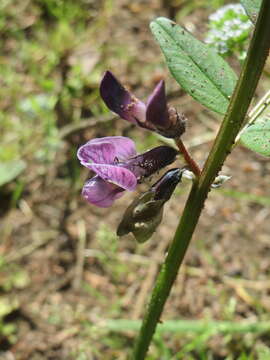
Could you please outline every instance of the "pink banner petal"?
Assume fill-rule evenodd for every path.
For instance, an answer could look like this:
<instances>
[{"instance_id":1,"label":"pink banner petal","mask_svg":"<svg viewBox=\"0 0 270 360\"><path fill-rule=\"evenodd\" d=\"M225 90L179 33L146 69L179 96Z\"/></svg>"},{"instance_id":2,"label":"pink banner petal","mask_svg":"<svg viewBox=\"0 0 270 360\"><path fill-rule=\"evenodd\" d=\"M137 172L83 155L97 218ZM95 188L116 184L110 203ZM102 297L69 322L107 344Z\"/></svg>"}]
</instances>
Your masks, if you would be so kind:
<instances>
[{"instance_id":1,"label":"pink banner petal","mask_svg":"<svg viewBox=\"0 0 270 360\"><path fill-rule=\"evenodd\" d=\"M93 163L104 164L113 164L114 162L115 156L116 158L115 146L109 142L105 142L96 143L92 141L89 141L88 143L80 147L78 151L77 155L79 159L84 166L89 167L89 164Z\"/></svg>"},{"instance_id":2,"label":"pink banner petal","mask_svg":"<svg viewBox=\"0 0 270 360\"><path fill-rule=\"evenodd\" d=\"M84 145L79 148L77 155L82 164L86 167L90 162L101 164L114 164L116 159L117 160L123 161L136 155L136 151L134 142L130 139L126 137L118 136L110 137L96 138L89 141Z\"/></svg>"}]
</instances>

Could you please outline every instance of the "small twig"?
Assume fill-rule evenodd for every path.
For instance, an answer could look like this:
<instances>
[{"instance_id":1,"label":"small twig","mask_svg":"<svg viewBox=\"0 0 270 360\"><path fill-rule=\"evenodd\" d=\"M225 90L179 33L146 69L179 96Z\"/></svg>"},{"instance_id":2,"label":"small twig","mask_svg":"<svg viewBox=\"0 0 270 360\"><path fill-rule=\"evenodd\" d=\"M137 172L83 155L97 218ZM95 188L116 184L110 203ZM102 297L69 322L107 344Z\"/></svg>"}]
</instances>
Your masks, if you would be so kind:
<instances>
[{"instance_id":1,"label":"small twig","mask_svg":"<svg viewBox=\"0 0 270 360\"><path fill-rule=\"evenodd\" d=\"M120 261L124 261L131 262L144 265L152 263L155 259L140 255L136 254L132 254L127 252L117 252L117 254L115 254L116 258ZM102 258L100 259L104 258L104 252L94 249L85 249L84 253L85 257ZM157 260L161 262L161 259Z\"/></svg>"},{"instance_id":2,"label":"small twig","mask_svg":"<svg viewBox=\"0 0 270 360\"><path fill-rule=\"evenodd\" d=\"M59 130L59 139L63 139L72 133L82 130L83 130L89 127L93 127L100 123L102 123L109 122L114 120L118 117L112 114L103 115L98 117L91 117L89 118L90 119L82 120L78 123L73 124L69 124L63 127Z\"/></svg>"},{"instance_id":3,"label":"small twig","mask_svg":"<svg viewBox=\"0 0 270 360\"><path fill-rule=\"evenodd\" d=\"M180 152L183 156L189 168L196 176L200 176L201 172L201 170L197 164L193 159L186 148L184 144L180 138L174 140Z\"/></svg>"},{"instance_id":4,"label":"small twig","mask_svg":"<svg viewBox=\"0 0 270 360\"><path fill-rule=\"evenodd\" d=\"M186 141L186 148L191 148L199 146L206 143L210 142L214 140L216 135L214 132L206 132L198 136L196 136L191 139ZM173 139L166 138L158 134L155 134L155 135L160 141L169 146L176 148L178 148L175 143Z\"/></svg>"},{"instance_id":5,"label":"small twig","mask_svg":"<svg viewBox=\"0 0 270 360\"><path fill-rule=\"evenodd\" d=\"M73 285L74 290L79 290L81 284L83 273L84 262L85 256L86 234L86 230L85 223L83 220L79 220L77 224L78 234L77 258L77 259L74 276Z\"/></svg>"}]
</instances>

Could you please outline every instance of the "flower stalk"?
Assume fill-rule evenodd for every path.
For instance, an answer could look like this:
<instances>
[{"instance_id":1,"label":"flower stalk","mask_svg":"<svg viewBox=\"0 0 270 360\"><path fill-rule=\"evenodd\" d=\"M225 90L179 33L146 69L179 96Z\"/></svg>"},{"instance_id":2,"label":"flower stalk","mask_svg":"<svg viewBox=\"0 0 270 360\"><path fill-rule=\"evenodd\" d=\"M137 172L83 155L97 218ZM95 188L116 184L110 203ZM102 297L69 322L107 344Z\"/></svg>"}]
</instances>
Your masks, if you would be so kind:
<instances>
[{"instance_id":1,"label":"flower stalk","mask_svg":"<svg viewBox=\"0 0 270 360\"><path fill-rule=\"evenodd\" d=\"M191 171L197 176L200 176L201 172L201 170L200 168L191 156L185 146L181 138L174 139L180 153L182 154L184 158L186 163Z\"/></svg>"},{"instance_id":2,"label":"flower stalk","mask_svg":"<svg viewBox=\"0 0 270 360\"><path fill-rule=\"evenodd\" d=\"M269 0L263 0L253 36L250 45L246 60L245 61L237 84L218 134L198 181L194 182L168 254L162 266L152 293L151 299L136 342L133 354L133 360L144 360L158 323L160 319L164 306L174 283L195 229L212 183L219 172L235 141L237 135L244 123L248 108L255 91L267 57L269 52L270 44L270 4Z\"/></svg>"}]
</instances>

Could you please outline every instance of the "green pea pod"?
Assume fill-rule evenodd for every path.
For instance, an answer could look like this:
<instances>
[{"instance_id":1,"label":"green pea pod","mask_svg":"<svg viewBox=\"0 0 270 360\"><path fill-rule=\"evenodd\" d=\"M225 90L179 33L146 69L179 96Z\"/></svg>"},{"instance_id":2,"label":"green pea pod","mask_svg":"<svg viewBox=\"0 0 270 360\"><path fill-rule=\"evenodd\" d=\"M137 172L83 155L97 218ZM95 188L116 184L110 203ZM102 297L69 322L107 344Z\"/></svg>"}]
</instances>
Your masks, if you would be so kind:
<instances>
[{"instance_id":1,"label":"green pea pod","mask_svg":"<svg viewBox=\"0 0 270 360\"><path fill-rule=\"evenodd\" d=\"M120 223L117 230L117 235L122 236L132 232L136 240L140 243L142 243L150 239L153 234L162 220L164 203L169 200L176 186L181 181L182 169L172 169L167 172L147 191L133 201L126 210Z\"/></svg>"}]
</instances>

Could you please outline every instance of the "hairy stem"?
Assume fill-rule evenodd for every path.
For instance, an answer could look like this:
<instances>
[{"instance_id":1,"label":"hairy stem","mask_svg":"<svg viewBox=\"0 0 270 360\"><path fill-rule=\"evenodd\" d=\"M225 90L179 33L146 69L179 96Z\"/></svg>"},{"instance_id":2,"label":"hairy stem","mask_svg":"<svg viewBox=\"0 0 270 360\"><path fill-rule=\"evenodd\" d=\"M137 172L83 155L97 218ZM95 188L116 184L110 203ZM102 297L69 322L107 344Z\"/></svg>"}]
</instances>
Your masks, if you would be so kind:
<instances>
[{"instance_id":1,"label":"hairy stem","mask_svg":"<svg viewBox=\"0 0 270 360\"><path fill-rule=\"evenodd\" d=\"M230 102L229 107L199 179L194 182L168 254L162 266L155 285L147 312L143 321L133 354L133 360L144 360L147 352L158 322L159 322L165 303L175 280L196 226L212 183L219 172L227 156L230 152L236 137L245 120L249 105L253 96L267 57L269 52L270 44L270 0L263 0L253 36L250 45L247 57L245 62L236 87Z\"/></svg>"},{"instance_id":2,"label":"hairy stem","mask_svg":"<svg viewBox=\"0 0 270 360\"><path fill-rule=\"evenodd\" d=\"M175 142L179 150L179 151L183 156L189 168L196 176L200 176L201 172L201 170L197 164L193 159L186 148L184 144L180 138L176 139L175 138Z\"/></svg>"}]
</instances>

